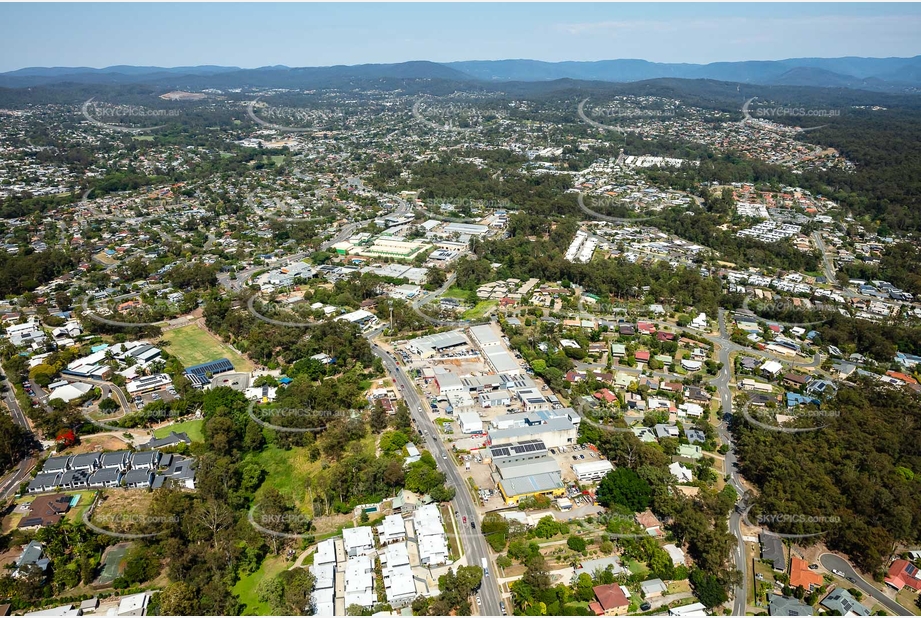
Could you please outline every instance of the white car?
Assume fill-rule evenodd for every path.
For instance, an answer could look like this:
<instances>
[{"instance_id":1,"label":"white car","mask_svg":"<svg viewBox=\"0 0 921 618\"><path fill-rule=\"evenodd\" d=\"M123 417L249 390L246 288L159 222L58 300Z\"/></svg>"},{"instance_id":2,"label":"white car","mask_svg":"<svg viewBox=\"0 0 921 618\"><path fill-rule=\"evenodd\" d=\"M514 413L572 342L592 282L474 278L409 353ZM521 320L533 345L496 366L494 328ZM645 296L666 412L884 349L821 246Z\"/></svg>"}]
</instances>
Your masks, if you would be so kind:
<instances>
[{"instance_id":1,"label":"white car","mask_svg":"<svg viewBox=\"0 0 921 618\"><path fill-rule=\"evenodd\" d=\"M832 573L837 576L841 577L845 577L845 574L841 571L836 569L832 569Z\"/></svg>"}]
</instances>

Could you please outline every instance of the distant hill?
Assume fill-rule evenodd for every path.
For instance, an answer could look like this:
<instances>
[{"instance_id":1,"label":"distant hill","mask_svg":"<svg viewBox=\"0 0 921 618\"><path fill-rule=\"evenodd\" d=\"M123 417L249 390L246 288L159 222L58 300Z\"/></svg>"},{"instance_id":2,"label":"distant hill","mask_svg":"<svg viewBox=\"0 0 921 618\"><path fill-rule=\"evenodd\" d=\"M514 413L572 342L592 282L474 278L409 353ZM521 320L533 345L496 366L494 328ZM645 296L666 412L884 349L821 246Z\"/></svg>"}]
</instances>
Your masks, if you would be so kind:
<instances>
[{"instance_id":1,"label":"distant hill","mask_svg":"<svg viewBox=\"0 0 921 618\"><path fill-rule=\"evenodd\" d=\"M819 87L843 87L895 92L921 92L921 56L911 58L806 58L771 61L720 62L703 65L682 63L658 63L641 60L629 59L588 62L559 62L553 63L530 60L471 61L446 63L446 65L481 80L492 81L522 81L553 80L566 78L615 82L626 82L662 78L705 79L754 84L783 84Z\"/></svg>"},{"instance_id":2,"label":"distant hill","mask_svg":"<svg viewBox=\"0 0 921 618\"><path fill-rule=\"evenodd\" d=\"M754 85L781 85L857 89L881 92L913 94L921 93L921 56L910 58L805 58L770 61L721 62L708 64L660 63L637 59L625 59L588 62L547 62L524 59L438 63L426 61L322 67L298 67L276 66L245 69L223 66L153 67L115 66L99 69L83 67L32 67L0 74L0 88L23 88L64 84L103 85L113 86L134 84L162 88L244 88L248 87L309 88L363 86L378 80L424 82L428 80L469 86L518 82L551 82L561 80L594 81L620 83L662 79L703 79Z\"/></svg>"}]
</instances>

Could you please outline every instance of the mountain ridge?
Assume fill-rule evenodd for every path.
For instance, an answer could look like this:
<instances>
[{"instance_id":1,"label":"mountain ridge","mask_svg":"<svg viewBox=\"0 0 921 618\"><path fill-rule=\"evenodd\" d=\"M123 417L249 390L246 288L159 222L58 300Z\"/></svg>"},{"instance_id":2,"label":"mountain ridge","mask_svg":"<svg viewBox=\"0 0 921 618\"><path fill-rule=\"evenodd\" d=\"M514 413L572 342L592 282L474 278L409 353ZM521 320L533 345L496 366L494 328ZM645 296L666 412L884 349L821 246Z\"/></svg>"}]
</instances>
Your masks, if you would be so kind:
<instances>
[{"instance_id":1,"label":"mountain ridge","mask_svg":"<svg viewBox=\"0 0 921 618\"><path fill-rule=\"evenodd\" d=\"M102 68L80 67L27 67L0 74L0 87L21 88L69 83L82 84L140 84L170 88L284 87L332 87L348 84L355 80L401 79L406 80L442 80L450 82L486 83L554 81L564 79L621 83L663 78L708 79L754 85L790 85L858 89L884 92L921 93L921 56L909 57L870 58L852 56L836 58L798 58L779 60L718 62L706 64L682 63L659 63L641 59L548 62L528 59L483 60L443 62L420 60L397 63L293 67L278 65L246 69L233 66L209 65L172 67L117 65Z\"/></svg>"}]
</instances>

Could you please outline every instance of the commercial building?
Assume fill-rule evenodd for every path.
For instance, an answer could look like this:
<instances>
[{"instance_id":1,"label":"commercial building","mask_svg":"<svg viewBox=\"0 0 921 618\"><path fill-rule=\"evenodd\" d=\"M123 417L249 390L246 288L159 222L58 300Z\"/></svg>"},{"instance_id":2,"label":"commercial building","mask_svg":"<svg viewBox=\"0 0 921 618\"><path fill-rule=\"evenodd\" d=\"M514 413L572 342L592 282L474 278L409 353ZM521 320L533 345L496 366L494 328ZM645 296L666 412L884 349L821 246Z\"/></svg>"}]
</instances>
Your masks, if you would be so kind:
<instances>
[{"instance_id":1,"label":"commercial building","mask_svg":"<svg viewBox=\"0 0 921 618\"><path fill-rule=\"evenodd\" d=\"M448 350L462 346L466 346L470 343L465 335L460 331L450 331L421 337L408 341L406 345L409 350L424 359L428 359L441 354Z\"/></svg>"},{"instance_id":2,"label":"commercial building","mask_svg":"<svg viewBox=\"0 0 921 618\"><path fill-rule=\"evenodd\" d=\"M582 419L572 408L563 408L558 410L543 411L534 413L501 416L494 420L493 424L506 428L498 429L490 429L489 434L489 444L499 444L539 440L543 442L547 448L556 448L573 444L577 441L578 425L573 419Z\"/></svg>"},{"instance_id":3,"label":"commercial building","mask_svg":"<svg viewBox=\"0 0 921 618\"><path fill-rule=\"evenodd\" d=\"M513 506L519 503L522 498L541 495L553 497L565 496L565 486L561 479L560 472L556 472L545 472L507 479L503 479L497 484L503 498L507 505Z\"/></svg>"},{"instance_id":4,"label":"commercial building","mask_svg":"<svg viewBox=\"0 0 921 618\"><path fill-rule=\"evenodd\" d=\"M171 378L168 374L162 373L149 376L146 376L129 381L126 385L126 391L132 395L137 395L153 391L165 387L172 386L172 382Z\"/></svg>"},{"instance_id":5,"label":"commercial building","mask_svg":"<svg viewBox=\"0 0 921 618\"><path fill-rule=\"evenodd\" d=\"M577 480L581 483L597 481L604 477L607 473L613 470L613 465L608 460L592 460L594 461L576 463L572 465L573 472L575 473Z\"/></svg>"},{"instance_id":6,"label":"commercial building","mask_svg":"<svg viewBox=\"0 0 921 618\"><path fill-rule=\"evenodd\" d=\"M459 412L456 416L461 432L465 434L478 434L483 433L484 429L483 422L478 413L474 412Z\"/></svg>"}]
</instances>

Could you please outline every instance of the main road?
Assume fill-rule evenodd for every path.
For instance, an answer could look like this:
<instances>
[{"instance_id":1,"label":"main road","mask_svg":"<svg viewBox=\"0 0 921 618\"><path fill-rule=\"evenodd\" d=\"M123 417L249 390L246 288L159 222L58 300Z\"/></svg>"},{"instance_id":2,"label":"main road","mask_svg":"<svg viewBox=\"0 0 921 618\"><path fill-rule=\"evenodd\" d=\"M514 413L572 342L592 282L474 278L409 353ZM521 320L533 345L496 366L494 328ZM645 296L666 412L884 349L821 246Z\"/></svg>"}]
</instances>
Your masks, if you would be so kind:
<instances>
[{"instance_id":1,"label":"main road","mask_svg":"<svg viewBox=\"0 0 921 618\"><path fill-rule=\"evenodd\" d=\"M4 478L0 482L0 501L5 501L18 490L20 483L29 478L31 471L38 461L31 453L19 462L13 470ZM0 382L5 388L3 398L14 422L23 428L35 437L30 422L23 412L16 398L14 388L4 375Z\"/></svg>"},{"instance_id":2,"label":"main road","mask_svg":"<svg viewBox=\"0 0 921 618\"><path fill-rule=\"evenodd\" d=\"M716 387L720 398L722 417L716 429L722 442L729 447L724 457L725 468L729 481L739 495L740 501L745 496L745 490L738 473L732 440L726 424L732 413L732 394L730 388L733 372L731 357L732 348L724 343L728 341L724 310L720 309L718 316L721 343L719 345L718 359L722 366L718 374L710 383ZM740 584L734 588L732 616L742 616L746 615L748 582L747 562L747 551L741 528L742 514L735 508L729 516L729 530L737 538L737 544L733 554L737 569L741 574Z\"/></svg>"},{"instance_id":3,"label":"main road","mask_svg":"<svg viewBox=\"0 0 921 618\"><path fill-rule=\"evenodd\" d=\"M434 424L425 413L428 404L421 400L413 382L390 354L372 342L372 351L383 363L385 368L399 386L418 429L424 438L426 447L434 456L440 467L447 477L448 485L455 487L456 495L453 501L455 512L459 514L458 528L465 546L468 559L467 563L471 566L480 566L484 558L491 565L488 547L482 534L475 532L461 523L465 516L469 522L477 521L477 513L468 486L457 467L454 458L440 439ZM490 568L490 577L485 577L479 593L484 604L478 608L481 615L497 616L501 615L499 590L495 580L496 574L495 568ZM367 334L370 339L382 330L378 329Z\"/></svg>"}]
</instances>

